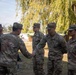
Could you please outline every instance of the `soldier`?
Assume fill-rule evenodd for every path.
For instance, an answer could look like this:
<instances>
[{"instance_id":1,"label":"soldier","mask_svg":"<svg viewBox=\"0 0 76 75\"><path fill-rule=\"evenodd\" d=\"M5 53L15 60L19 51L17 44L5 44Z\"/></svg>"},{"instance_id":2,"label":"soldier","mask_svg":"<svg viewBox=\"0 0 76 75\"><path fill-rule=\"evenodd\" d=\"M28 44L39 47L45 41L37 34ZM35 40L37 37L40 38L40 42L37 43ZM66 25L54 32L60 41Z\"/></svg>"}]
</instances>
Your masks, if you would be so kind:
<instances>
[{"instance_id":1,"label":"soldier","mask_svg":"<svg viewBox=\"0 0 76 75\"><path fill-rule=\"evenodd\" d=\"M0 26L0 38L3 33L3 28L1 23ZM0 51L1 49L1 39L0 41Z\"/></svg>"},{"instance_id":2,"label":"soldier","mask_svg":"<svg viewBox=\"0 0 76 75\"><path fill-rule=\"evenodd\" d=\"M40 49L42 50L37 51L36 55L33 57L33 70L35 74L36 75L44 75L44 71L43 67L44 61L44 49ZM33 52L34 51L36 47L42 38L43 38L44 34L39 31L40 29L40 24L38 23L34 23L33 28L34 34L32 44L33 48Z\"/></svg>"},{"instance_id":3,"label":"soldier","mask_svg":"<svg viewBox=\"0 0 76 75\"><path fill-rule=\"evenodd\" d=\"M56 28L56 23L49 23L46 28L48 32L48 33L40 42L36 47L35 51L36 50L35 52L34 50L33 54L34 56L37 50L40 50L42 47L43 49L47 41L48 49L49 47L48 60L47 67L48 71L47 69L47 75L60 75L62 71L62 61L63 55L66 51L66 43L64 39L61 35L57 34L55 30Z\"/></svg>"},{"instance_id":4,"label":"soldier","mask_svg":"<svg viewBox=\"0 0 76 75\"><path fill-rule=\"evenodd\" d=\"M69 30L69 36L71 36L71 37L67 44L68 48L68 75L76 75L76 25L71 25L68 30Z\"/></svg>"},{"instance_id":5,"label":"soldier","mask_svg":"<svg viewBox=\"0 0 76 75\"><path fill-rule=\"evenodd\" d=\"M13 30L11 34L5 34L2 36L1 37L1 45L0 58L0 75L6 75L8 72L8 75L9 75L10 72L11 74L12 75L17 75L17 70L16 72L17 68L17 60L18 52L19 48L20 50L25 57L30 58L33 56L28 52L24 43L22 40L23 39L20 39L18 35L21 33L22 28L22 24L16 23L14 23L13 26L12 30Z\"/></svg>"},{"instance_id":6,"label":"soldier","mask_svg":"<svg viewBox=\"0 0 76 75\"><path fill-rule=\"evenodd\" d=\"M1 24L0 25L0 37L3 33L3 28Z\"/></svg>"}]
</instances>

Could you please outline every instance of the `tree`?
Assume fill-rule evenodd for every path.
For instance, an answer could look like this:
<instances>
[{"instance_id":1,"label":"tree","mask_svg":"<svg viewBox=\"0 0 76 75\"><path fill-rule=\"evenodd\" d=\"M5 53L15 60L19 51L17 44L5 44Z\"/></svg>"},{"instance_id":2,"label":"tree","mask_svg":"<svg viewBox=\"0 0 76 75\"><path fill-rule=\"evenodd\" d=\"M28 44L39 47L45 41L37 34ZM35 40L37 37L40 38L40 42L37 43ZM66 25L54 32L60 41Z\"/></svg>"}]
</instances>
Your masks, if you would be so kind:
<instances>
[{"instance_id":1,"label":"tree","mask_svg":"<svg viewBox=\"0 0 76 75\"><path fill-rule=\"evenodd\" d=\"M24 27L24 32L27 32L28 30L32 30L32 26L34 22L41 22L43 29L46 24L48 20L49 13L48 13L50 2L50 0L37 0L39 1L35 0L16 0L17 2L17 6L18 4L19 5L21 10L22 10L22 17L21 22L23 23ZM18 10L18 6L17 7ZM46 18L46 16L47 16L47 17Z\"/></svg>"},{"instance_id":2,"label":"tree","mask_svg":"<svg viewBox=\"0 0 76 75\"><path fill-rule=\"evenodd\" d=\"M55 0L51 3L51 7L50 5L51 9L51 11L52 13L49 18L49 22L55 21L57 24L57 32L63 33L68 27L69 25L69 17L68 19L69 15L69 9L68 11L69 7L69 0Z\"/></svg>"},{"instance_id":3,"label":"tree","mask_svg":"<svg viewBox=\"0 0 76 75\"><path fill-rule=\"evenodd\" d=\"M21 23L23 23L24 27L24 32L28 32L28 30L31 30L29 32L32 32L32 26L34 22L40 22L42 26L43 32L45 29L46 25L50 22L56 22L57 24L57 30L56 28L57 32L62 33L66 30L67 30L70 24L76 23L75 18L76 20L76 17L73 10L72 9L72 5L73 1L76 1L74 0L16 0L17 4L17 9L21 9L22 13L22 16Z\"/></svg>"},{"instance_id":4,"label":"tree","mask_svg":"<svg viewBox=\"0 0 76 75\"><path fill-rule=\"evenodd\" d=\"M6 33L7 31L7 27L3 26L3 32Z\"/></svg>"},{"instance_id":5,"label":"tree","mask_svg":"<svg viewBox=\"0 0 76 75\"><path fill-rule=\"evenodd\" d=\"M12 25L9 25L8 28L8 32L11 32L12 30Z\"/></svg>"},{"instance_id":6,"label":"tree","mask_svg":"<svg viewBox=\"0 0 76 75\"><path fill-rule=\"evenodd\" d=\"M70 26L72 24L76 24L76 14L75 16L76 13L75 13L73 8L72 7L74 2L76 5L76 0L72 0L72 2L71 0L69 6L70 4L69 8L70 6L69 11L69 18Z\"/></svg>"}]
</instances>

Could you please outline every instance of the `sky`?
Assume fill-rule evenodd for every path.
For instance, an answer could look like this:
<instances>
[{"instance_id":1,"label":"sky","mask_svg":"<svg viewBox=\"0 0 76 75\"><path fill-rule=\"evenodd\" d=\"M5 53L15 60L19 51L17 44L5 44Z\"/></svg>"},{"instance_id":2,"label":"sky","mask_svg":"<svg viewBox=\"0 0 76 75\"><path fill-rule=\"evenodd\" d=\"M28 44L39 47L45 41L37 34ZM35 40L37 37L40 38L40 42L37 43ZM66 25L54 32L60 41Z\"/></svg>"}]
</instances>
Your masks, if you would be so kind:
<instances>
[{"instance_id":1,"label":"sky","mask_svg":"<svg viewBox=\"0 0 76 75\"><path fill-rule=\"evenodd\" d=\"M1 24L6 26L11 24L12 26L13 22L19 22L20 20L21 15L20 14L17 18L16 13L16 4L15 0L0 0L0 22Z\"/></svg>"}]
</instances>

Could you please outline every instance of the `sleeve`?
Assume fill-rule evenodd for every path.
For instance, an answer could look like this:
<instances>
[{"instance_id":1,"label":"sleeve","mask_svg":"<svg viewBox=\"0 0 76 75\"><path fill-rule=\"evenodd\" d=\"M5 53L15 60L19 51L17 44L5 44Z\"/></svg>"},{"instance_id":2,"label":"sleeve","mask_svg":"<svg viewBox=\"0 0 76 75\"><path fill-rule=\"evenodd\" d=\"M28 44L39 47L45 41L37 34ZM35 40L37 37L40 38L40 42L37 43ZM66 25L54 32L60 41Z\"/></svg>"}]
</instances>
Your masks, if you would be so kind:
<instances>
[{"instance_id":1,"label":"sleeve","mask_svg":"<svg viewBox=\"0 0 76 75\"><path fill-rule=\"evenodd\" d=\"M73 45L72 51L75 53L76 53L76 40L72 43Z\"/></svg>"},{"instance_id":2,"label":"sleeve","mask_svg":"<svg viewBox=\"0 0 76 75\"><path fill-rule=\"evenodd\" d=\"M32 56L27 50L25 44L22 40L22 39L19 38L19 48L23 55L28 58L31 58Z\"/></svg>"},{"instance_id":3,"label":"sleeve","mask_svg":"<svg viewBox=\"0 0 76 75\"><path fill-rule=\"evenodd\" d=\"M44 35L42 32L40 35L41 39L45 36Z\"/></svg>"},{"instance_id":4,"label":"sleeve","mask_svg":"<svg viewBox=\"0 0 76 75\"><path fill-rule=\"evenodd\" d=\"M60 41L61 50L63 54L66 53L67 53L67 44L64 38L62 37L61 36Z\"/></svg>"},{"instance_id":5,"label":"sleeve","mask_svg":"<svg viewBox=\"0 0 76 75\"><path fill-rule=\"evenodd\" d=\"M1 50L1 36L0 38L0 52Z\"/></svg>"},{"instance_id":6,"label":"sleeve","mask_svg":"<svg viewBox=\"0 0 76 75\"><path fill-rule=\"evenodd\" d=\"M35 51L40 50L42 49L40 48L44 48L46 44L47 41L45 36L44 36L36 47Z\"/></svg>"}]
</instances>

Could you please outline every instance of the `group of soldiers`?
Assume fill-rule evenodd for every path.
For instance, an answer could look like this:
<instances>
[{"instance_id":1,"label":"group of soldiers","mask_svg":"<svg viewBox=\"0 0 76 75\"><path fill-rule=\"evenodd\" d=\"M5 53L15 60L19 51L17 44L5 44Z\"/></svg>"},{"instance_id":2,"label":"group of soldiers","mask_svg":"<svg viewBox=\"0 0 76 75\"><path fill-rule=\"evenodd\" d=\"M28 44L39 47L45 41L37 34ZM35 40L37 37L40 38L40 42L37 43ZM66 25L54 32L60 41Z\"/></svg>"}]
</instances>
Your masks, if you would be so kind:
<instances>
[{"instance_id":1,"label":"group of soldiers","mask_svg":"<svg viewBox=\"0 0 76 75\"><path fill-rule=\"evenodd\" d=\"M35 75L45 75L46 73L45 74L43 66L44 64L44 48L47 42L49 52L48 53L47 71L47 75L61 75L62 71L62 62L63 54L67 53L68 55L68 71L67 75L76 75L76 25L70 25L68 29L68 33L70 37L70 38L67 43L66 41L63 36L62 36L56 32L56 23L54 22L47 24L47 25L46 29L48 33L45 35L41 32L40 31L40 24L38 23L34 23L33 28L34 33L32 41L32 47L33 49L32 54L29 53L26 48L25 44L19 36L21 32L22 28L23 30L23 25L19 23L15 22L12 27L12 32L7 34L3 34L2 32L3 28L1 24L0 25L0 75L17 75L17 64L18 50L20 50L24 56L31 59L32 57L33 65L33 70Z\"/></svg>"}]
</instances>

